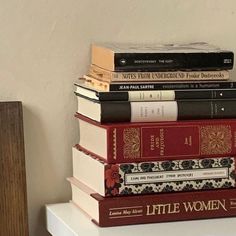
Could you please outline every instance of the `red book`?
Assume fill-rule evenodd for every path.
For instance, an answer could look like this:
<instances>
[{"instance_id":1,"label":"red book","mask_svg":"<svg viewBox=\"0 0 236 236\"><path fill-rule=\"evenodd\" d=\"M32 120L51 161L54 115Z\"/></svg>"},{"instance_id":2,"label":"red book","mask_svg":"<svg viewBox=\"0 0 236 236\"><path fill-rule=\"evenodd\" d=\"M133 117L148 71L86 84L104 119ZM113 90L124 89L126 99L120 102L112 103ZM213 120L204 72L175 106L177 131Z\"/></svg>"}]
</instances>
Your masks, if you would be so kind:
<instances>
[{"instance_id":1,"label":"red book","mask_svg":"<svg viewBox=\"0 0 236 236\"><path fill-rule=\"evenodd\" d=\"M214 190L200 191L193 194L192 192L172 193L157 194L137 196L105 198L96 193L80 182L73 178L69 178L72 188L72 201L88 215L94 223L102 227L126 225L145 223L152 223L185 220L191 220L223 217L236 216L236 189Z\"/></svg>"},{"instance_id":2,"label":"red book","mask_svg":"<svg viewBox=\"0 0 236 236\"><path fill-rule=\"evenodd\" d=\"M96 156L103 159L108 163L143 162L148 161L167 160L184 159L204 157L215 157L232 156L236 154L236 119L199 120L191 121L162 122L142 123L117 123L103 124L91 120L79 114L75 114L79 121L80 135L79 148Z\"/></svg>"}]
</instances>

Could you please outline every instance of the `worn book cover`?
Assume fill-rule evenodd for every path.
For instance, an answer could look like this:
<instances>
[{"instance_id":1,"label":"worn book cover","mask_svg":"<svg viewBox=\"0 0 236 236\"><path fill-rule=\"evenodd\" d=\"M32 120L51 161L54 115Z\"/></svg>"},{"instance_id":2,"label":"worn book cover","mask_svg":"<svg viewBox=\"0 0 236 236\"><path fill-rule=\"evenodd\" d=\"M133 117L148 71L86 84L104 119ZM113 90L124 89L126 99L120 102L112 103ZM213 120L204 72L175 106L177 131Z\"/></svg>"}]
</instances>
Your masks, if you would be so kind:
<instances>
[{"instance_id":1,"label":"worn book cover","mask_svg":"<svg viewBox=\"0 0 236 236\"><path fill-rule=\"evenodd\" d=\"M203 42L192 42L194 43L176 44L165 44L161 45L155 44L128 44L108 43L92 44L92 64L96 65L102 68L112 71L157 71L180 70L219 70L232 69L233 67L234 55L232 51L228 50L224 50L216 46Z\"/></svg>"}]
</instances>

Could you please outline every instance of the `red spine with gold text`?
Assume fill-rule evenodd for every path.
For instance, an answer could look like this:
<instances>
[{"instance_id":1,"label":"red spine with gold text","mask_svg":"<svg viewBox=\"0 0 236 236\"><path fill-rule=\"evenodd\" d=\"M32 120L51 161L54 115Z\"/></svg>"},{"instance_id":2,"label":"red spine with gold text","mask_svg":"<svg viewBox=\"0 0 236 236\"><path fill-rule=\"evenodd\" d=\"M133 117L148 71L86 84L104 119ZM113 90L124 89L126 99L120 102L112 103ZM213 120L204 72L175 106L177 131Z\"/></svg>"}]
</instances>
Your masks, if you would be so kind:
<instances>
[{"instance_id":1,"label":"red spine with gold text","mask_svg":"<svg viewBox=\"0 0 236 236\"><path fill-rule=\"evenodd\" d=\"M90 153L104 160L108 163L142 162L147 161L172 160L188 158L232 156L236 154L236 119L199 120L191 121L163 122L141 123L117 123L103 124L91 120L77 113L76 116L79 120L86 122L95 127L99 127L106 130L107 156L101 156L94 150L90 150L85 146L78 144L79 148L86 152Z\"/></svg>"},{"instance_id":2,"label":"red spine with gold text","mask_svg":"<svg viewBox=\"0 0 236 236\"><path fill-rule=\"evenodd\" d=\"M164 222L186 220L190 220L214 218L236 216L236 189L212 190L200 191L192 193L193 192L170 193L156 194L137 196L111 197L105 198L96 193L80 182L73 178L69 178L72 188L72 201L88 215L94 223L102 227L118 226L123 225ZM83 203L79 199L79 195L83 196L83 199L87 197L90 201L95 203L97 213L92 216L92 211L88 212L87 204Z\"/></svg>"}]
</instances>

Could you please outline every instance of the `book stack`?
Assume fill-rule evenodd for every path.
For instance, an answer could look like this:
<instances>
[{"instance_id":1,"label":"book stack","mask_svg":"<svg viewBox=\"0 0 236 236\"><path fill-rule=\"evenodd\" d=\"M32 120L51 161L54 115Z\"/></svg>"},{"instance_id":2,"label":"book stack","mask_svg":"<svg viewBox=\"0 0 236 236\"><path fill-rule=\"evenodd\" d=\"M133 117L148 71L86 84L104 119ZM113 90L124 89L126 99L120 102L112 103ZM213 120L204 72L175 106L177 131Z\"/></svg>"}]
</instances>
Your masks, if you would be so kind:
<instances>
[{"instance_id":1,"label":"book stack","mask_svg":"<svg viewBox=\"0 0 236 236\"><path fill-rule=\"evenodd\" d=\"M75 117L79 120L80 138L79 143L73 147L73 177L69 178L72 188L72 202L80 208L99 226L114 226L132 224L223 217L236 215L235 165L236 145L236 95L235 82L230 80L228 70L233 68L233 52L217 48L206 43L194 43L182 45L145 46L135 45L92 45L92 64L87 74L76 85L76 93L78 101L78 109Z\"/></svg>"}]
</instances>

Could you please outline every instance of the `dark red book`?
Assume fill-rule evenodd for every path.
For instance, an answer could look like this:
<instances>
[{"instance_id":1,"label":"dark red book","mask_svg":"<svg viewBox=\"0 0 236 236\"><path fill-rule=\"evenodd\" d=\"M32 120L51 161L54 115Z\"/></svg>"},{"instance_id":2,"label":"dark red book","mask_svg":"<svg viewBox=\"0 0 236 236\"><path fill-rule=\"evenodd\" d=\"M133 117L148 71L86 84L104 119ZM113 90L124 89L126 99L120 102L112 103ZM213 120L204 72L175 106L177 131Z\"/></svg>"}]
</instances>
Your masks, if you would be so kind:
<instances>
[{"instance_id":1,"label":"dark red book","mask_svg":"<svg viewBox=\"0 0 236 236\"><path fill-rule=\"evenodd\" d=\"M149 161L187 159L206 157L221 157L232 156L236 154L236 119L199 120L191 121L163 122L141 123L117 123L103 124L91 120L79 114L75 114L79 121L80 137L78 147L84 151L103 159L108 163L142 162Z\"/></svg>"},{"instance_id":2,"label":"dark red book","mask_svg":"<svg viewBox=\"0 0 236 236\"><path fill-rule=\"evenodd\" d=\"M105 198L94 192L86 186L74 178L70 178L72 189L72 201L88 215L93 222L102 227L126 225L146 223L152 223L172 221L190 220L236 216L236 189L213 190L201 191L193 193L192 192L172 193L155 194L149 195Z\"/></svg>"}]
</instances>

